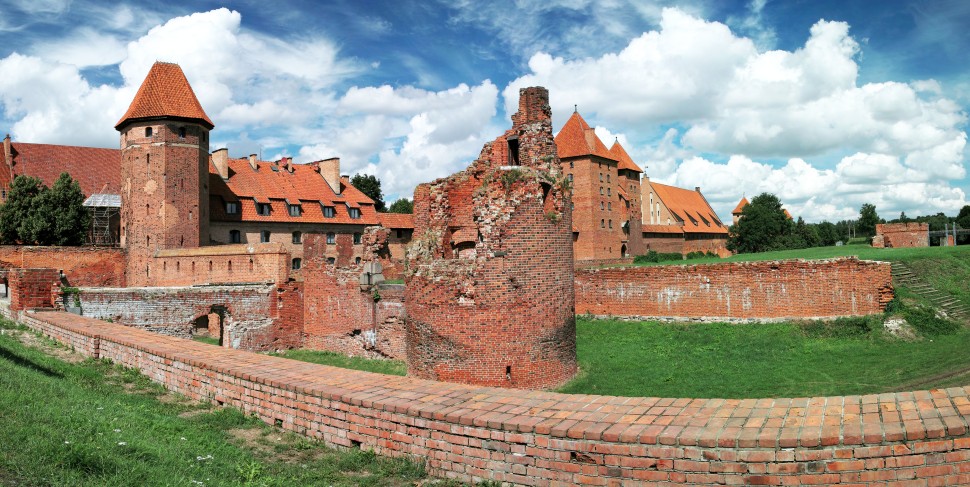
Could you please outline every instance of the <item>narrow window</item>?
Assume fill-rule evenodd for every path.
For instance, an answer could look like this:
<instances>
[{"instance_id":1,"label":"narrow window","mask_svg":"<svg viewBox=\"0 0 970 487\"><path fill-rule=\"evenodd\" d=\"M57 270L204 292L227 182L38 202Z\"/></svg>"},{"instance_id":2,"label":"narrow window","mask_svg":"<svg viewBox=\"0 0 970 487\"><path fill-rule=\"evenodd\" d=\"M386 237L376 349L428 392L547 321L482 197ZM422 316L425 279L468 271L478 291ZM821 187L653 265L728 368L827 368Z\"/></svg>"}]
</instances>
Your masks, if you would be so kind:
<instances>
[{"instance_id":1,"label":"narrow window","mask_svg":"<svg viewBox=\"0 0 970 487\"><path fill-rule=\"evenodd\" d=\"M178 273L180 270L180 261L176 261L176 272Z\"/></svg>"},{"instance_id":2,"label":"narrow window","mask_svg":"<svg viewBox=\"0 0 970 487\"><path fill-rule=\"evenodd\" d=\"M335 234L332 232L328 232L326 235L326 243L329 244L334 244L335 242Z\"/></svg>"},{"instance_id":3,"label":"narrow window","mask_svg":"<svg viewBox=\"0 0 970 487\"><path fill-rule=\"evenodd\" d=\"M327 263L330 264L334 264L335 262L335 258L331 257L328 257L327 259Z\"/></svg>"},{"instance_id":4,"label":"narrow window","mask_svg":"<svg viewBox=\"0 0 970 487\"><path fill-rule=\"evenodd\" d=\"M209 263L209 272L212 272L213 268L213 261L210 260Z\"/></svg>"},{"instance_id":5,"label":"narrow window","mask_svg":"<svg viewBox=\"0 0 970 487\"><path fill-rule=\"evenodd\" d=\"M230 230L229 237L230 235L230 243L241 243L241 234L239 230Z\"/></svg>"},{"instance_id":6,"label":"narrow window","mask_svg":"<svg viewBox=\"0 0 970 487\"><path fill-rule=\"evenodd\" d=\"M509 165L514 166L520 165L519 150L519 141L517 136L512 136L507 139L509 155Z\"/></svg>"},{"instance_id":7,"label":"narrow window","mask_svg":"<svg viewBox=\"0 0 970 487\"><path fill-rule=\"evenodd\" d=\"M186 135L186 131L185 127L180 127L178 131L178 135L179 139L185 139Z\"/></svg>"},{"instance_id":8,"label":"narrow window","mask_svg":"<svg viewBox=\"0 0 970 487\"><path fill-rule=\"evenodd\" d=\"M611 218L608 223L609 228L612 229L613 227Z\"/></svg>"},{"instance_id":9,"label":"narrow window","mask_svg":"<svg viewBox=\"0 0 970 487\"><path fill-rule=\"evenodd\" d=\"M230 259L227 264L227 269L228 273L232 273L232 262Z\"/></svg>"},{"instance_id":10,"label":"narrow window","mask_svg":"<svg viewBox=\"0 0 970 487\"><path fill-rule=\"evenodd\" d=\"M571 183L573 180L573 174L568 174L568 179Z\"/></svg>"},{"instance_id":11,"label":"narrow window","mask_svg":"<svg viewBox=\"0 0 970 487\"><path fill-rule=\"evenodd\" d=\"M604 210L605 209L604 204L601 200L601 210Z\"/></svg>"},{"instance_id":12,"label":"narrow window","mask_svg":"<svg viewBox=\"0 0 970 487\"><path fill-rule=\"evenodd\" d=\"M359 265L361 263L361 259L360 257L356 257L355 260L355 264Z\"/></svg>"},{"instance_id":13,"label":"narrow window","mask_svg":"<svg viewBox=\"0 0 970 487\"><path fill-rule=\"evenodd\" d=\"M603 195L604 193L603 189L601 186L599 189L600 194Z\"/></svg>"},{"instance_id":14,"label":"narrow window","mask_svg":"<svg viewBox=\"0 0 970 487\"><path fill-rule=\"evenodd\" d=\"M270 238L271 234L269 230L264 230L262 231L261 232L261 241L262 243L266 243L270 242Z\"/></svg>"},{"instance_id":15,"label":"narrow window","mask_svg":"<svg viewBox=\"0 0 970 487\"><path fill-rule=\"evenodd\" d=\"M301 269L302 263L302 259L300 258L293 258L292 261L291 267L293 270L297 270Z\"/></svg>"},{"instance_id":16,"label":"narrow window","mask_svg":"<svg viewBox=\"0 0 970 487\"><path fill-rule=\"evenodd\" d=\"M353 236L353 243L356 244L360 244L361 242L361 234L359 233L354 233Z\"/></svg>"},{"instance_id":17,"label":"narrow window","mask_svg":"<svg viewBox=\"0 0 970 487\"><path fill-rule=\"evenodd\" d=\"M612 175L608 174L606 176L606 181L609 182L611 181L611 176Z\"/></svg>"},{"instance_id":18,"label":"narrow window","mask_svg":"<svg viewBox=\"0 0 970 487\"><path fill-rule=\"evenodd\" d=\"M606 188L606 192L607 196L610 196L611 194L611 188Z\"/></svg>"},{"instance_id":19,"label":"narrow window","mask_svg":"<svg viewBox=\"0 0 970 487\"><path fill-rule=\"evenodd\" d=\"M601 228L605 228L605 220L603 219L601 219Z\"/></svg>"},{"instance_id":20,"label":"narrow window","mask_svg":"<svg viewBox=\"0 0 970 487\"><path fill-rule=\"evenodd\" d=\"M570 161L569 166L570 168L574 168L574 161Z\"/></svg>"},{"instance_id":21,"label":"narrow window","mask_svg":"<svg viewBox=\"0 0 970 487\"><path fill-rule=\"evenodd\" d=\"M612 211L612 204L610 201L608 204L608 211Z\"/></svg>"},{"instance_id":22,"label":"narrow window","mask_svg":"<svg viewBox=\"0 0 970 487\"><path fill-rule=\"evenodd\" d=\"M153 127L146 127L145 130L145 137L152 137L153 133Z\"/></svg>"},{"instance_id":23,"label":"narrow window","mask_svg":"<svg viewBox=\"0 0 970 487\"><path fill-rule=\"evenodd\" d=\"M603 174L601 173L599 173L599 179L601 183L603 180Z\"/></svg>"},{"instance_id":24,"label":"narrow window","mask_svg":"<svg viewBox=\"0 0 970 487\"><path fill-rule=\"evenodd\" d=\"M302 243L302 232L298 231L294 231L292 234L292 243L294 244L298 244Z\"/></svg>"}]
</instances>

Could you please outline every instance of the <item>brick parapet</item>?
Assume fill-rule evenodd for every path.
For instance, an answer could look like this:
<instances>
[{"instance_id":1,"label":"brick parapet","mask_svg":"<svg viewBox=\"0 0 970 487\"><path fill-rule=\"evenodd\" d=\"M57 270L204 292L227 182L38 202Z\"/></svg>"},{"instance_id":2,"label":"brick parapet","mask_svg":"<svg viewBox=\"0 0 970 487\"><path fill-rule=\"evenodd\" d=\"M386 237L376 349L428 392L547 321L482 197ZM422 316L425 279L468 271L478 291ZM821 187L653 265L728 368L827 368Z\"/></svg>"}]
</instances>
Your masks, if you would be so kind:
<instances>
[{"instance_id":1,"label":"brick parapet","mask_svg":"<svg viewBox=\"0 0 970 487\"><path fill-rule=\"evenodd\" d=\"M19 313L26 324L89 355L96 350L101 357L137 369L172 390L200 400L233 406L291 431L322 439L333 446L370 448L381 454L425 459L431 473L470 481L488 479L524 485L608 485L619 482L637 483L666 482L683 485L740 484L823 484L886 485L916 480L933 486L970 484L970 387L841 397L737 399L646 398L575 395L452 384L333 368L205 345L63 313Z\"/></svg>"},{"instance_id":2,"label":"brick parapet","mask_svg":"<svg viewBox=\"0 0 970 487\"><path fill-rule=\"evenodd\" d=\"M840 258L827 260L797 260L681 265L670 265L577 270L575 276L576 313L583 314L652 318L712 319L732 321L739 320L777 320L793 318L824 318L867 315L881 312L893 296L890 264L885 262L864 261L856 258Z\"/></svg>"},{"instance_id":3,"label":"brick parapet","mask_svg":"<svg viewBox=\"0 0 970 487\"><path fill-rule=\"evenodd\" d=\"M908 223L876 224L876 235L873 239L872 247L883 248L929 247L929 223L924 223L910 222Z\"/></svg>"},{"instance_id":4,"label":"brick parapet","mask_svg":"<svg viewBox=\"0 0 970 487\"><path fill-rule=\"evenodd\" d=\"M75 286L124 286L126 251L120 248L94 247L69 247L0 245L0 268L50 268L63 271L68 285Z\"/></svg>"},{"instance_id":5,"label":"brick parapet","mask_svg":"<svg viewBox=\"0 0 970 487\"><path fill-rule=\"evenodd\" d=\"M180 249L159 250L148 260L149 272L146 286L189 286L203 284L230 283L284 283L289 279L290 253L280 244L240 244Z\"/></svg>"},{"instance_id":6,"label":"brick parapet","mask_svg":"<svg viewBox=\"0 0 970 487\"><path fill-rule=\"evenodd\" d=\"M59 274L56 269L44 268L19 268L10 270L6 273L10 303L10 308L14 310L22 310L36 308L54 308L59 294L60 284Z\"/></svg>"}]
</instances>

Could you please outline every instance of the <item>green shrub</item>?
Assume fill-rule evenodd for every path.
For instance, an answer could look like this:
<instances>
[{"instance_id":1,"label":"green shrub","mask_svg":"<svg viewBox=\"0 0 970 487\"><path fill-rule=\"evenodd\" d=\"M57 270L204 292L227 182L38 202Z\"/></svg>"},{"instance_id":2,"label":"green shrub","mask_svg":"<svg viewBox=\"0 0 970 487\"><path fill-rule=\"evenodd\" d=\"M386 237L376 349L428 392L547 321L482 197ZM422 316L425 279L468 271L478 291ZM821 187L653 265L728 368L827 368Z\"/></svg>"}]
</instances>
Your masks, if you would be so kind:
<instances>
[{"instance_id":1,"label":"green shrub","mask_svg":"<svg viewBox=\"0 0 970 487\"><path fill-rule=\"evenodd\" d=\"M903 307L902 313L908 323L921 335L927 337L933 337L943 335L950 335L955 333L962 327L959 323L940 317L934 309L922 306L916 306L914 307Z\"/></svg>"},{"instance_id":2,"label":"green shrub","mask_svg":"<svg viewBox=\"0 0 970 487\"><path fill-rule=\"evenodd\" d=\"M668 261L683 260L684 256L679 253L659 253L650 249L647 254L634 257L634 264L653 263Z\"/></svg>"}]
</instances>

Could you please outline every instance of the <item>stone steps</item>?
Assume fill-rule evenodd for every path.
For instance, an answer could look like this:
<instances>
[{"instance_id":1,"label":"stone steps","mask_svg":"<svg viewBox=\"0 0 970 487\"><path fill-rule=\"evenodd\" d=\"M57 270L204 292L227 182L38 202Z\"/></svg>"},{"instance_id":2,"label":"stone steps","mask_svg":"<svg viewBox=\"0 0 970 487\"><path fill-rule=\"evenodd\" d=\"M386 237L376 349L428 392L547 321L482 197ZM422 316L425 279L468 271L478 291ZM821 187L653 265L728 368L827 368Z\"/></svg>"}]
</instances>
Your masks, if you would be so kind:
<instances>
[{"instance_id":1,"label":"stone steps","mask_svg":"<svg viewBox=\"0 0 970 487\"><path fill-rule=\"evenodd\" d=\"M965 322L970 322L970 309L959 300L946 293L936 289L911 270L905 264L898 262L891 262L891 274L894 282L905 285L916 294L927 299L949 316Z\"/></svg>"}]
</instances>

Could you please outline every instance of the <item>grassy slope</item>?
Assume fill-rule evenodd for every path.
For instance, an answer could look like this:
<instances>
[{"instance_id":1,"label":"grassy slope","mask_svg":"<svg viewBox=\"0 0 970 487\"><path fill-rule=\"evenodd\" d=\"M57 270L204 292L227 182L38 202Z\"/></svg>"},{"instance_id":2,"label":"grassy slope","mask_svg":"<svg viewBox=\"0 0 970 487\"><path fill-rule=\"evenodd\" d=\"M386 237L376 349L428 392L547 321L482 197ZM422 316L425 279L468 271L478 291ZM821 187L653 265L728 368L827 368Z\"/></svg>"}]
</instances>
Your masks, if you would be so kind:
<instances>
[{"instance_id":1,"label":"grassy slope","mask_svg":"<svg viewBox=\"0 0 970 487\"><path fill-rule=\"evenodd\" d=\"M166 395L164 403L157 400L165 392L141 375L101 362L68 363L27 347L10 336L0 335L0 446L0 485L415 485L425 477L422 466L408 461L383 458L361 451L338 452L324 447L321 443L292 436L231 409L210 409ZM239 436L256 438L259 449L238 440Z\"/></svg>"},{"instance_id":2,"label":"grassy slope","mask_svg":"<svg viewBox=\"0 0 970 487\"><path fill-rule=\"evenodd\" d=\"M351 357L332 352L298 349L277 353L271 353L271 355L307 362L363 371L402 376L406 375L406 364L399 360L377 360L358 357Z\"/></svg>"}]
</instances>

